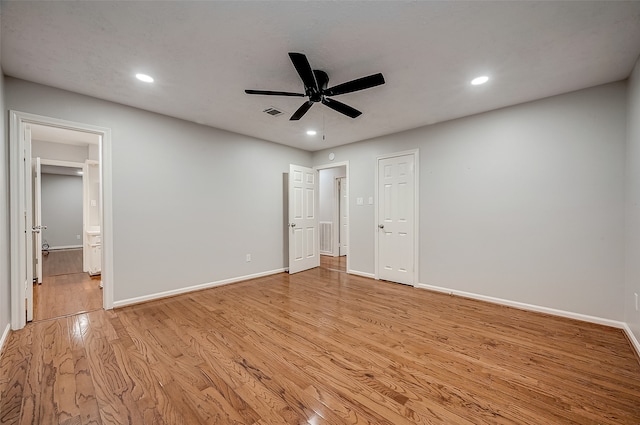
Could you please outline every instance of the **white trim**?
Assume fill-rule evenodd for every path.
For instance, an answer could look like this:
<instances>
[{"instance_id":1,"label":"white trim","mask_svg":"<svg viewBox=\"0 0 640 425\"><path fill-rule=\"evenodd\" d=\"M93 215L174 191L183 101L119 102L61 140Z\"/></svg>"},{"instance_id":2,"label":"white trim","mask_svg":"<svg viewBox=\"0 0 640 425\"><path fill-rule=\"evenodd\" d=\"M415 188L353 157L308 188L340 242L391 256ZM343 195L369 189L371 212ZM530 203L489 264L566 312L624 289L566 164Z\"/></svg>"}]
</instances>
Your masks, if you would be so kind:
<instances>
[{"instance_id":1,"label":"white trim","mask_svg":"<svg viewBox=\"0 0 640 425\"><path fill-rule=\"evenodd\" d=\"M458 296L516 308L524 310L548 314L582 321L594 323L617 328L623 329L625 324L624 322L593 316L562 310L536 305L483 295L420 283L415 288L424 289Z\"/></svg>"},{"instance_id":2,"label":"white trim","mask_svg":"<svg viewBox=\"0 0 640 425\"><path fill-rule=\"evenodd\" d=\"M10 204L10 244L11 306L11 323L13 329L19 329L25 326L26 321L25 314L26 307L25 300L25 289L22 284L21 277L20 257L17 253L22 251L23 247L20 232L21 225L19 224L22 219L21 206L23 195L19 189L23 184L23 178L20 173L21 169L20 165L23 147L20 137L23 132L19 131L20 125L20 121L17 115L12 111L10 115L9 130L9 148L10 154L9 161L10 165L9 170Z\"/></svg>"},{"instance_id":3,"label":"white trim","mask_svg":"<svg viewBox=\"0 0 640 425\"><path fill-rule=\"evenodd\" d=\"M350 274L367 278L375 279L375 274L371 273L363 272L362 271L350 270L347 268L347 273Z\"/></svg>"},{"instance_id":4,"label":"white trim","mask_svg":"<svg viewBox=\"0 0 640 425\"><path fill-rule=\"evenodd\" d=\"M113 228L112 205L112 167L111 144L111 129L97 126L11 110L9 123L10 163L10 183L11 254L11 325L14 330L23 328L26 323L24 312L25 308L25 288L20 283L20 261L21 257L20 242L21 238L19 232L21 215L20 200L24 184L20 179L20 162L22 146L20 139L22 135L22 125L27 123L43 125L97 134L101 139L100 160L103 198L102 207L102 280L104 284L103 299L103 308L108 309L113 308Z\"/></svg>"},{"instance_id":5,"label":"white trim","mask_svg":"<svg viewBox=\"0 0 640 425\"><path fill-rule=\"evenodd\" d=\"M338 257L340 253L339 234L341 224L340 217L340 203L339 182L341 177L334 177L333 188L333 204L334 208L332 213L333 223L336 224L332 226L332 256Z\"/></svg>"},{"instance_id":6,"label":"white trim","mask_svg":"<svg viewBox=\"0 0 640 425\"><path fill-rule=\"evenodd\" d=\"M74 168L82 168L84 167L84 163L75 162L67 161L56 160L41 158L41 165L47 165L58 166Z\"/></svg>"},{"instance_id":7,"label":"white trim","mask_svg":"<svg viewBox=\"0 0 640 425\"><path fill-rule=\"evenodd\" d=\"M169 297L182 294L201 290L220 286L256 278L268 276L285 272L285 268L279 269L232 278L201 284L153 294L116 301L115 300L112 307L116 308L125 306Z\"/></svg>"},{"instance_id":8,"label":"white trim","mask_svg":"<svg viewBox=\"0 0 640 425\"><path fill-rule=\"evenodd\" d=\"M316 170L325 169L338 168L342 166L346 166L348 170L349 162L350 161L340 161L342 162L338 162L325 164L315 166L312 168L318 169Z\"/></svg>"},{"instance_id":9,"label":"white trim","mask_svg":"<svg viewBox=\"0 0 640 425\"><path fill-rule=\"evenodd\" d=\"M414 155L414 267L413 286L417 286L419 281L419 256L420 238L419 225L420 221L419 208L419 167L419 149L414 149L377 156L375 161L374 198L374 230L375 234L374 239L374 279L379 280L379 269L378 246L379 233L378 228L379 220L378 213L379 207L378 203L379 201L378 197L379 177L378 172L380 160L407 155Z\"/></svg>"},{"instance_id":10,"label":"white trim","mask_svg":"<svg viewBox=\"0 0 640 425\"><path fill-rule=\"evenodd\" d=\"M59 250L70 249L82 249L83 247L83 245L70 245L68 246L54 246L56 247L50 246L48 250L49 251Z\"/></svg>"},{"instance_id":11,"label":"white trim","mask_svg":"<svg viewBox=\"0 0 640 425\"><path fill-rule=\"evenodd\" d=\"M2 354L2 351L4 347L4 345L9 335L11 329L11 325L12 324L8 323L5 328L1 337L0 338L0 354Z\"/></svg>"},{"instance_id":12,"label":"white trim","mask_svg":"<svg viewBox=\"0 0 640 425\"><path fill-rule=\"evenodd\" d=\"M622 328L625 332L632 346L635 350L638 357L640 358L640 342L635 336L631 329L628 325L627 323L623 323L623 327Z\"/></svg>"},{"instance_id":13,"label":"white trim","mask_svg":"<svg viewBox=\"0 0 640 425\"><path fill-rule=\"evenodd\" d=\"M344 166L346 167L346 171L345 176L347 179L347 216L349 220L349 226L347 232L347 239L348 241L346 259L346 270L349 270L350 266L351 252L350 253L351 245L351 212L350 210L351 192L350 188L351 184L349 160L319 165L312 167L317 173L320 170L325 169L338 168Z\"/></svg>"}]
</instances>

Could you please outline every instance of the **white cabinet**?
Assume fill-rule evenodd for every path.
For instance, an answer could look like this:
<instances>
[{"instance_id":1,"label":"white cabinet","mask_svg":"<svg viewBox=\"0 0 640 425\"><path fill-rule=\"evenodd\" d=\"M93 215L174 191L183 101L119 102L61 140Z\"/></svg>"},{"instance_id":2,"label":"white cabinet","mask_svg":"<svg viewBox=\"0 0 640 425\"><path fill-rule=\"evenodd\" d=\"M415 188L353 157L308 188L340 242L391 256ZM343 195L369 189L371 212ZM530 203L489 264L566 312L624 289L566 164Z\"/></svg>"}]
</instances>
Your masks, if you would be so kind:
<instances>
[{"instance_id":1,"label":"white cabinet","mask_svg":"<svg viewBox=\"0 0 640 425\"><path fill-rule=\"evenodd\" d=\"M94 231L87 231L88 241L88 273L91 275L97 275L101 274L101 233Z\"/></svg>"}]
</instances>

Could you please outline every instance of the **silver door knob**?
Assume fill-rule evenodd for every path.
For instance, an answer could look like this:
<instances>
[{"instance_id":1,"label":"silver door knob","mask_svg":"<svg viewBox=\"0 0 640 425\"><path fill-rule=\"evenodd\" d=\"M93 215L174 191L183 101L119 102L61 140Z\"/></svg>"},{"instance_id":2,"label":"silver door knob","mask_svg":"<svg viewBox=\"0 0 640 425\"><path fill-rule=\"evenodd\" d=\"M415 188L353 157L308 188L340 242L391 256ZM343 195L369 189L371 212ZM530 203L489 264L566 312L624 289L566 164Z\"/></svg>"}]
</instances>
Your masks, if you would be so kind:
<instances>
[{"instance_id":1,"label":"silver door knob","mask_svg":"<svg viewBox=\"0 0 640 425\"><path fill-rule=\"evenodd\" d=\"M296 227L296 224L295 223L291 223L290 226L290 227L294 228L292 227Z\"/></svg>"},{"instance_id":2,"label":"silver door knob","mask_svg":"<svg viewBox=\"0 0 640 425\"><path fill-rule=\"evenodd\" d=\"M379 224L378 226L380 229L384 229L384 225L383 224Z\"/></svg>"}]
</instances>

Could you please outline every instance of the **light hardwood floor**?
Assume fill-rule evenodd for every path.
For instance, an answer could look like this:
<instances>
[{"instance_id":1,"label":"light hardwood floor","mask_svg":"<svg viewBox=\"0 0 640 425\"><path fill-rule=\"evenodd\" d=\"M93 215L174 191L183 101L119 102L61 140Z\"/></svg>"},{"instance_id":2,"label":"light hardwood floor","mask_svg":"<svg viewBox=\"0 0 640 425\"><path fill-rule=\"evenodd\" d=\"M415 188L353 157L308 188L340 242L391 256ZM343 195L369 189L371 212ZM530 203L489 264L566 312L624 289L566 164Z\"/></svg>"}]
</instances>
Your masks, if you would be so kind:
<instances>
[{"instance_id":1,"label":"light hardwood floor","mask_svg":"<svg viewBox=\"0 0 640 425\"><path fill-rule=\"evenodd\" d=\"M0 360L0 423L33 424L387 424L640 424L640 364L621 330L504 307L319 268L291 276L280 274L110 311L97 311L28 325L25 329L11 334Z\"/></svg>"},{"instance_id":2,"label":"light hardwood floor","mask_svg":"<svg viewBox=\"0 0 640 425\"><path fill-rule=\"evenodd\" d=\"M82 271L82 249L53 251L43 257L43 281L41 285L34 285L34 321L45 320L58 317L101 309L103 305L102 291L100 287L100 276L92 277Z\"/></svg>"},{"instance_id":3,"label":"light hardwood floor","mask_svg":"<svg viewBox=\"0 0 640 425\"><path fill-rule=\"evenodd\" d=\"M67 250L54 250L43 255L43 275L44 277L68 274L82 273L82 261L83 249L69 249Z\"/></svg>"},{"instance_id":4,"label":"light hardwood floor","mask_svg":"<svg viewBox=\"0 0 640 425\"><path fill-rule=\"evenodd\" d=\"M345 272L346 270L346 256L332 257L334 256L321 255L321 262L320 266L326 269Z\"/></svg>"},{"instance_id":5,"label":"light hardwood floor","mask_svg":"<svg viewBox=\"0 0 640 425\"><path fill-rule=\"evenodd\" d=\"M58 317L101 309L103 305L102 289L100 289L100 276L92 277L85 273L76 273L44 277L42 285L34 285L34 321L45 320Z\"/></svg>"}]
</instances>

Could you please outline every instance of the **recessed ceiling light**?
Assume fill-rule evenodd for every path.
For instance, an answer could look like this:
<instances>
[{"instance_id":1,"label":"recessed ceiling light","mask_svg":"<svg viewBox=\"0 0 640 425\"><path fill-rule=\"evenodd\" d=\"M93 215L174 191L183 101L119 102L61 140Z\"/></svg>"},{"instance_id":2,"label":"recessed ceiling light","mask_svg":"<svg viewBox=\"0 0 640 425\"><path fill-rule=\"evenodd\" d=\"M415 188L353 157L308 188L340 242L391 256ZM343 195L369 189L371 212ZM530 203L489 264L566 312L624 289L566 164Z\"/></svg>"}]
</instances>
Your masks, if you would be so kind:
<instances>
[{"instance_id":1,"label":"recessed ceiling light","mask_svg":"<svg viewBox=\"0 0 640 425\"><path fill-rule=\"evenodd\" d=\"M306 133L307 135L312 136L316 135L318 133L314 130L308 130Z\"/></svg>"},{"instance_id":2,"label":"recessed ceiling light","mask_svg":"<svg viewBox=\"0 0 640 425\"><path fill-rule=\"evenodd\" d=\"M136 78L143 82L150 83L154 82L154 80L151 76L144 74L140 73L136 73Z\"/></svg>"},{"instance_id":3,"label":"recessed ceiling light","mask_svg":"<svg viewBox=\"0 0 640 425\"><path fill-rule=\"evenodd\" d=\"M480 85L486 83L489 79L489 77L487 76L479 76L470 81L472 85Z\"/></svg>"}]
</instances>

